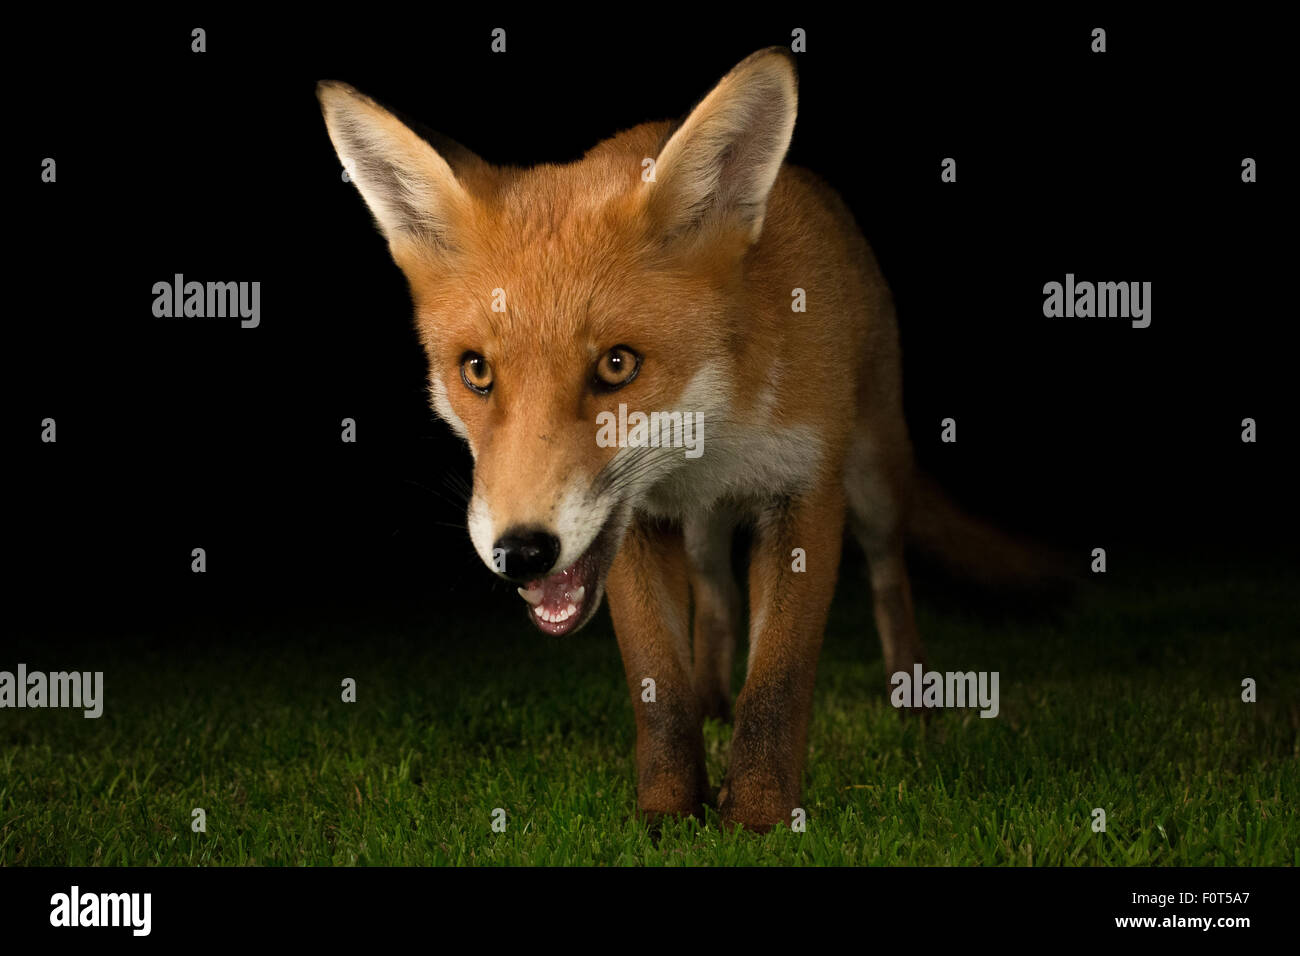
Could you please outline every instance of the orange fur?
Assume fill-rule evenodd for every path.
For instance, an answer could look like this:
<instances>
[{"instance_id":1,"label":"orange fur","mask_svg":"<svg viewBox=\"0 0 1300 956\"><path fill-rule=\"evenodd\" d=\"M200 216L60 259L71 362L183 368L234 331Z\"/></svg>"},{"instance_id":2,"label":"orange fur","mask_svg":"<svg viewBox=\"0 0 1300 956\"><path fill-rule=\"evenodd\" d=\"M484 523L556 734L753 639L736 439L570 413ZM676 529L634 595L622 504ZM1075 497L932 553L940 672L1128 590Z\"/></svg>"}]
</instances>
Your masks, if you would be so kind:
<instances>
[{"instance_id":1,"label":"orange fur","mask_svg":"<svg viewBox=\"0 0 1300 956\"><path fill-rule=\"evenodd\" d=\"M340 84L322 84L320 95L330 132L409 282L437 409L469 442L476 460L470 537L489 566L512 528L550 536L562 555L520 591L544 603L567 581L582 581L584 598L572 602L581 627L607 592L636 715L640 806L647 814L696 812L707 793L699 722L730 710L732 652L741 601L726 561L732 526L748 521L757 527L749 579L750 673L736 702L731 767L719 798L724 820L760 829L788 820L798 802L817 657L837 572L846 513L870 559L878 625L890 670L907 668L921 657L902 556L902 531L913 460L902 415L899 350L890 295L865 240L839 197L811 173L782 164L794 121L795 83L791 59L770 49L746 59L680 124L646 123L600 144L576 164L519 169L493 167L460 150L446 158L368 99ZM701 412L705 453L697 460L604 447L595 440L597 416L619 407ZM618 391L600 392L591 371L617 345L639 355L636 377ZM475 393L461 379L465 355L480 355L492 374L489 394ZM617 490L602 489L602 476L623 468ZM806 293L807 311L791 311L794 289ZM795 548L806 553L806 572L791 568ZM644 160L656 159L654 182L643 181ZM646 679L654 681L654 700L643 700Z\"/></svg>"}]
</instances>

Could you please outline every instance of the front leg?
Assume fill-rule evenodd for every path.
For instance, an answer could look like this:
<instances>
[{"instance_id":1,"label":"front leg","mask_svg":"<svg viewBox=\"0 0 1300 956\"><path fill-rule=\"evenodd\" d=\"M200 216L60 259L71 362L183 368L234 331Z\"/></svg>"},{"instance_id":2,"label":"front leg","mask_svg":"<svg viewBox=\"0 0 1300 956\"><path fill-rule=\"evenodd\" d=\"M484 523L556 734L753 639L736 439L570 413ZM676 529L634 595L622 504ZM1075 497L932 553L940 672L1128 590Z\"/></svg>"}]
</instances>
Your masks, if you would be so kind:
<instances>
[{"instance_id":1,"label":"front leg","mask_svg":"<svg viewBox=\"0 0 1300 956\"><path fill-rule=\"evenodd\" d=\"M652 820L663 814L698 815L708 794L700 712L692 682L689 637L689 586L681 532L654 525L649 521L635 518L610 569L606 588L635 714L639 809ZM649 700L646 679L653 680L653 700Z\"/></svg>"},{"instance_id":2,"label":"front leg","mask_svg":"<svg viewBox=\"0 0 1300 956\"><path fill-rule=\"evenodd\" d=\"M723 823L763 831L780 822L790 823L792 809L799 807L816 668L839 565L844 516L844 496L839 481L769 508L760 518L754 539L749 576L751 611L750 657L747 678L736 703L729 772L719 797ZM798 572L792 552L801 548L806 556L806 569Z\"/></svg>"}]
</instances>

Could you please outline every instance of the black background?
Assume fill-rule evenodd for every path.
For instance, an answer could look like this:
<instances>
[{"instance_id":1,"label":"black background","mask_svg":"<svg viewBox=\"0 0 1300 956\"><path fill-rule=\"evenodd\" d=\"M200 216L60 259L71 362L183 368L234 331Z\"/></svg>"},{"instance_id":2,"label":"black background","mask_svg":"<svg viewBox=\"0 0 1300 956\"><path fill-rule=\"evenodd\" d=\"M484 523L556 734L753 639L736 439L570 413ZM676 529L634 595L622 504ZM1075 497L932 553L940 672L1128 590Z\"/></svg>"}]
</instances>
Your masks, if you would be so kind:
<instances>
[{"instance_id":1,"label":"black background","mask_svg":"<svg viewBox=\"0 0 1300 956\"><path fill-rule=\"evenodd\" d=\"M8 431L10 592L20 638L64 631L102 636L157 625L183 639L192 620L412 603L470 616L482 601L509 597L471 550L453 477L469 480L470 456L430 411L406 287L355 188L343 181L313 94L317 79L342 79L499 163L568 162L617 129L682 114L743 56L806 28L809 52L799 55L800 110L789 160L815 170L843 193L878 255L899 307L908 416L920 461L967 507L1076 552L1085 568L1091 547L1107 547L1112 575L1165 556L1212 566L1246 555L1295 563L1289 332L1296 310L1283 294L1294 252L1279 190L1289 172L1277 140L1293 119L1282 106L1280 31L1259 20L1159 22L1097 12L1076 16L919 13L913 18L795 10L725 19L623 5L612 18L501 14L464 17L431 7L381 20L321 13L285 21L206 14L94 23L33 20L10 37L40 78L9 90L21 135L6 158L19 216L11 225ZM1042 286L1070 272L1081 280L1152 281L1152 323L1044 319ZM237 320L154 319L152 285L177 273L198 281L261 281L262 326L243 330ZM836 356L806 355L809 380L836 373ZM959 443L939 443L939 421L957 418ZM1108 29L1108 53L1089 52L1092 27ZM190 573L191 548L207 549L208 573ZM958 183L940 183L939 162L957 158ZM358 443L339 441L341 418L358 420ZM1240 442L1240 420L1257 419L1259 443ZM1241 183L1244 156L1258 160L1260 182ZM58 420L58 444L40 442L40 421ZM490 53L490 31L507 29L508 53ZM192 27L207 29L207 53L190 52ZM58 183L40 182L40 161L56 158Z\"/></svg>"}]
</instances>

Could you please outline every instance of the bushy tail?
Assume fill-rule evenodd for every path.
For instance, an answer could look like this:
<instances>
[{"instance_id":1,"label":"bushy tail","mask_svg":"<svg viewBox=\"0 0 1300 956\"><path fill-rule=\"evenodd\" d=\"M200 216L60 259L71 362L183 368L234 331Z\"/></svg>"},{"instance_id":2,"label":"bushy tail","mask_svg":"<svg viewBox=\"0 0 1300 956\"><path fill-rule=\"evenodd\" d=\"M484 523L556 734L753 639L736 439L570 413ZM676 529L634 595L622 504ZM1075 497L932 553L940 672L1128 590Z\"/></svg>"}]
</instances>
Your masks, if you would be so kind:
<instances>
[{"instance_id":1,"label":"bushy tail","mask_svg":"<svg viewBox=\"0 0 1300 956\"><path fill-rule=\"evenodd\" d=\"M1063 596L1071 592L1080 579L1069 560L1060 552L1010 534L964 512L946 496L933 480L919 475L914 486L908 521L908 543L924 558L936 562L948 574L985 588L1005 592L1030 592Z\"/></svg>"}]
</instances>

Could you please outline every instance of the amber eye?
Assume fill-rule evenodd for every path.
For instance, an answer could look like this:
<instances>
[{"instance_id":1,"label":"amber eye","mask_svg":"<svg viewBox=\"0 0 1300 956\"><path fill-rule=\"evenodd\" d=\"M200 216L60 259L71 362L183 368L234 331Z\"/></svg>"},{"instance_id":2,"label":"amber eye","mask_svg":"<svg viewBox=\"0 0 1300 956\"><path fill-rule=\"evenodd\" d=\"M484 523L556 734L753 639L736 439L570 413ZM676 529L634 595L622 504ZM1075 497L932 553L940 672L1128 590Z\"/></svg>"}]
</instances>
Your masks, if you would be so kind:
<instances>
[{"instance_id":1,"label":"amber eye","mask_svg":"<svg viewBox=\"0 0 1300 956\"><path fill-rule=\"evenodd\" d=\"M635 378L639 370L641 360L639 356L626 346L616 346L604 354L598 362L595 373L596 385L603 390L611 391L625 386Z\"/></svg>"},{"instance_id":2,"label":"amber eye","mask_svg":"<svg viewBox=\"0 0 1300 956\"><path fill-rule=\"evenodd\" d=\"M492 371L486 359L480 354L473 352L466 352L462 357L460 366L462 379L466 386L478 394L485 395L489 392L493 383Z\"/></svg>"}]
</instances>

